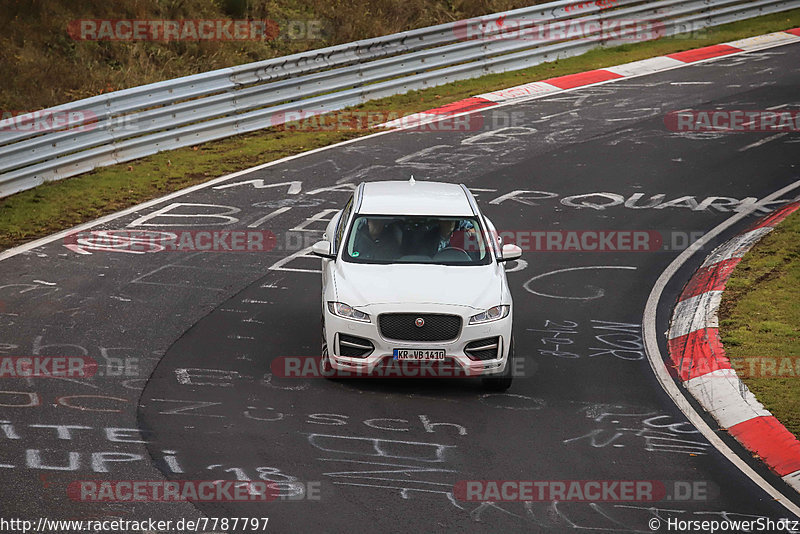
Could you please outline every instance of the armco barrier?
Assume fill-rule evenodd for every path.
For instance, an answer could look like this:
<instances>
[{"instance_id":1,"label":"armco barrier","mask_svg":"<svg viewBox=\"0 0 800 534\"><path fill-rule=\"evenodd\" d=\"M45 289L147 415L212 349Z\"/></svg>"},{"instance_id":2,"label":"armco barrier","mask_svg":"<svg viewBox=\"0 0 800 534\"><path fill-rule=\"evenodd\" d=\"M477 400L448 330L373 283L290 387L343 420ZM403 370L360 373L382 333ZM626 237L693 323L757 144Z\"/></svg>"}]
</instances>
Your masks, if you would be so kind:
<instances>
[{"instance_id":1,"label":"armco barrier","mask_svg":"<svg viewBox=\"0 0 800 534\"><path fill-rule=\"evenodd\" d=\"M73 114L69 129L37 131L35 118L0 120L0 198L46 182L73 176L101 166L128 161L159 152L279 125L286 113L307 110L319 113L345 108L378 98L483 75L526 68L547 61L577 55L594 48L626 42L638 28L622 29L609 40L599 27L603 24L632 20L655 23L658 29L651 37L680 34L720 24L800 7L800 0L616 0L588 1L564 0L316 50L109 93L43 110L38 116ZM534 39L507 34L510 27L519 33L562 21L590 29L575 37L556 33Z\"/></svg>"}]
</instances>

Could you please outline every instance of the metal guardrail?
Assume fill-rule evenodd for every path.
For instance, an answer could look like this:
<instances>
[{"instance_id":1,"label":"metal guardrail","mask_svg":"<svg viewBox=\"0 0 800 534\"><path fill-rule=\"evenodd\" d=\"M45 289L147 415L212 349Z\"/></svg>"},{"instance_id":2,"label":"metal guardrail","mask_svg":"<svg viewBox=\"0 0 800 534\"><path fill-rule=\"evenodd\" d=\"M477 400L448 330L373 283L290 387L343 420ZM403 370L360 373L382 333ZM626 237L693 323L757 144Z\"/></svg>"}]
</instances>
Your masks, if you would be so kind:
<instances>
[{"instance_id":1,"label":"metal guardrail","mask_svg":"<svg viewBox=\"0 0 800 534\"><path fill-rule=\"evenodd\" d=\"M618 39L605 40L600 25L633 20L658 22L660 36L668 36L800 7L800 0L604 0L600 2L561 0L464 21L444 24L155 83L93 97L43 110L39 115L73 113L84 118L73 121L68 129L37 131L36 118L0 120L0 198L49 181L73 176L101 166L124 162L163 151L183 147L283 124L287 112L322 113L360 104L370 100L488 74L515 70L580 54L597 47L621 44L637 29L619 30ZM528 38L533 30L564 23L596 29L575 37L553 33L542 38ZM481 24L477 38L469 34ZM507 33L513 27L518 33Z\"/></svg>"}]
</instances>

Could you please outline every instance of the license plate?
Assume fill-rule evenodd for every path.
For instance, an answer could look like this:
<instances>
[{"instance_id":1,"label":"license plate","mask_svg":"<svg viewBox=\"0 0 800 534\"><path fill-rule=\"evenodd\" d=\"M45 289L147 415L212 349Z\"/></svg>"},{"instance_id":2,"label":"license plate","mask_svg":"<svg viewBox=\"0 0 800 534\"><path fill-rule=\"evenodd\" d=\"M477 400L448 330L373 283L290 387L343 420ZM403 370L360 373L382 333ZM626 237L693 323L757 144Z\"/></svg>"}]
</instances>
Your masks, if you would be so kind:
<instances>
[{"instance_id":1,"label":"license plate","mask_svg":"<svg viewBox=\"0 0 800 534\"><path fill-rule=\"evenodd\" d=\"M445 360L445 349L393 349L393 356L395 360L409 360L416 361L439 360Z\"/></svg>"}]
</instances>

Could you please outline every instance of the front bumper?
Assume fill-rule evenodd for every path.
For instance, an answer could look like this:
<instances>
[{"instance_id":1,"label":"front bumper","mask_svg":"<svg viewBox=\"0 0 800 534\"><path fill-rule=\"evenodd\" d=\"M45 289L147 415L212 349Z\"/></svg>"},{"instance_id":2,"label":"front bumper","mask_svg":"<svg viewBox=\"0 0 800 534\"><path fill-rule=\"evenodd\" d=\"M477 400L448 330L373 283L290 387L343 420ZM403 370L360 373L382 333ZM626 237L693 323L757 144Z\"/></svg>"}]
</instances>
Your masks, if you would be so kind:
<instances>
[{"instance_id":1,"label":"front bumper","mask_svg":"<svg viewBox=\"0 0 800 534\"><path fill-rule=\"evenodd\" d=\"M428 366L432 363L440 369L451 363L467 376L479 376L492 375L504 372L507 364L511 338L513 308L507 317L496 321L477 325L468 325L469 317L479 312L471 308L459 307L454 309L437 307L416 306L410 310L409 306L399 307L383 307L376 313L374 309L369 310L371 322L367 323L346 319L333 314L326 307L323 312L325 317L325 333L331 364L337 371L349 371L355 374L371 374L377 372L378 368L392 362L394 349L445 349L445 360L443 364L438 361L425 361ZM378 315L382 313L410 313L459 315L462 319L462 326L457 338L450 341L411 341L387 339L382 336L378 324ZM375 348L365 357L350 357L340 354L338 339L340 334L362 338L369 341ZM465 351L465 347L472 342L493 337L499 337L498 358L483 360L472 360Z\"/></svg>"}]
</instances>

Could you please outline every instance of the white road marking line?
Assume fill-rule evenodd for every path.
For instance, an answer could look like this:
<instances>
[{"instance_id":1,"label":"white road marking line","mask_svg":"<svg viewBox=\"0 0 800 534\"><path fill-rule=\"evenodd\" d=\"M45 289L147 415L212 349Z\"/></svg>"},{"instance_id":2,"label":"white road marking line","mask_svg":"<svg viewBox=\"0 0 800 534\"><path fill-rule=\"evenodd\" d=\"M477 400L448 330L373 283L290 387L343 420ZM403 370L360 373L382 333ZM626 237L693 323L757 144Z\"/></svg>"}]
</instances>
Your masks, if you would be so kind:
<instances>
[{"instance_id":1,"label":"white road marking line","mask_svg":"<svg viewBox=\"0 0 800 534\"><path fill-rule=\"evenodd\" d=\"M528 280L523 286L525 290L535 295L549 298L571 300L590 300L603 297L606 292L600 288L593 288L596 290L594 294L587 297L573 296L563 296L553 295L535 291L529 287L532 282L556 274L567 272L586 270L598 270L611 269L636 270L638 267L630 266L612 266L599 265L595 266L586 266L560 269L539 274Z\"/></svg>"},{"instance_id":2,"label":"white road marking line","mask_svg":"<svg viewBox=\"0 0 800 534\"><path fill-rule=\"evenodd\" d=\"M782 133L776 134L760 140L756 142L746 146L739 149L738 148L738 152L744 152L752 148L756 148L774 140L784 137L789 134L787 131Z\"/></svg>"},{"instance_id":3,"label":"white road marking line","mask_svg":"<svg viewBox=\"0 0 800 534\"><path fill-rule=\"evenodd\" d=\"M290 210L292 207L281 207L274 211L259 219L246 227L251 228L256 228L265 222L266 222L277 216Z\"/></svg>"}]
</instances>

